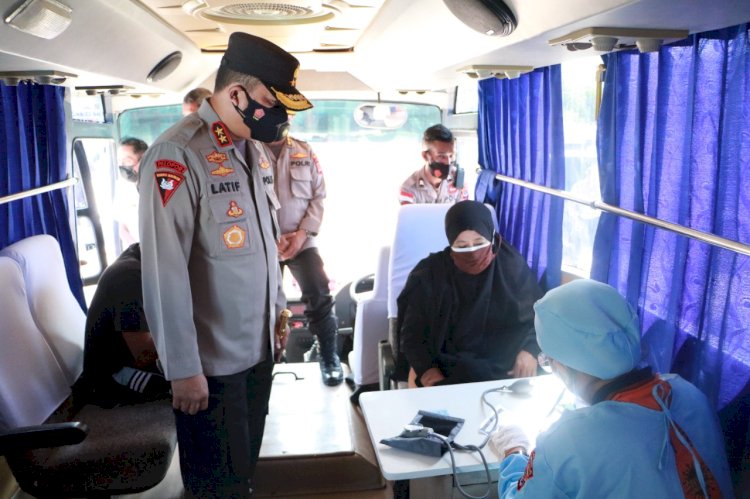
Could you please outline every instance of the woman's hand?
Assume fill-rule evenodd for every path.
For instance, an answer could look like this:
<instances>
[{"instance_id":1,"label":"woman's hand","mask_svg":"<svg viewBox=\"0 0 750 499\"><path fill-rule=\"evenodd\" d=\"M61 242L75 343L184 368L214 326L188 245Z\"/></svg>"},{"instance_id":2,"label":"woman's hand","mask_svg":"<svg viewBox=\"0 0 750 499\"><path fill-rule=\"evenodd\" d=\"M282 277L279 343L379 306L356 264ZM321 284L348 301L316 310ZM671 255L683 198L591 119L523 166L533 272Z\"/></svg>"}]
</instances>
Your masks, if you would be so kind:
<instances>
[{"instance_id":1,"label":"woman's hand","mask_svg":"<svg viewBox=\"0 0 750 499\"><path fill-rule=\"evenodd\" d=\"M535 376L537 372L537 361L535 357L525 350L520 350L516 357L513 369L507 373L514 378L528 377Z\"/></svg>"}]
</instances>

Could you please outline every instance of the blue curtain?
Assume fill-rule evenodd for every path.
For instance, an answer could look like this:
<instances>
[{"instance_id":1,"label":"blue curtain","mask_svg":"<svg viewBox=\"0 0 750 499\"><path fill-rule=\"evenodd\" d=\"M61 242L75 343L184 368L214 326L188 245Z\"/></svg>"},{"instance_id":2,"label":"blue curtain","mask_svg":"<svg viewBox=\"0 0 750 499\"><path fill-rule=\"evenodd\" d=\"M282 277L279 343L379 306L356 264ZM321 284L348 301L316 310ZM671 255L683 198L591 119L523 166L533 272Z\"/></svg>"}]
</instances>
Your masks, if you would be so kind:
<instances>
[{"instance_id":1,"label":"blue curtain","mask_svg":"<svg viewBox=\"0 0 750 499\"><path fill-rule=\"evenodd\" d=\"M530 267L534 270L545 290L559 285L562 256L562 232L563 200L511 184L503 184L494 181L494 174L498 173L558 189L565 189L561 75L560 65L538 69L515 79L486 79L479 83L479 111L478 116L479 162L482 167L475 195L478 201L491 202L496 209L500 234L524 255Z\"/></svg>"},{"instance_id":2,"label":"blue curtain","mask_svg":"<svg viewBox=\"0 0 750 499\"><path fill-rule=\"evenodd\" d=\"M616 52L605 57L606 71L603 101L599 119L598 144L602 197L605 202L750 245L750 43L747 24L741 26L695 35L685 41L661 48L658 53ZM649 363L661 372L677 372L703 390L718 410L747 396L750 378L750 257L612 215L602 214L595 242L592 277L615 286L639 310Z\"/></svg>"},{"instance_id":3,"label":"blue curtain","mask_svg":"<svg viewBox=\"0 0 750 499\"><path fill-rule=\"evenodd\" d=\"M51 184L65 179L67 174L64 99L65 91L63 87L25 83L9 87L0 82L0 197ZM49 234L57 239L61 247L71 289L85 311L85 305L76 250L70 228L66 189L42 194L0 205L0 248L27 237L40 234Z\"/></svg>"}]
</instances>

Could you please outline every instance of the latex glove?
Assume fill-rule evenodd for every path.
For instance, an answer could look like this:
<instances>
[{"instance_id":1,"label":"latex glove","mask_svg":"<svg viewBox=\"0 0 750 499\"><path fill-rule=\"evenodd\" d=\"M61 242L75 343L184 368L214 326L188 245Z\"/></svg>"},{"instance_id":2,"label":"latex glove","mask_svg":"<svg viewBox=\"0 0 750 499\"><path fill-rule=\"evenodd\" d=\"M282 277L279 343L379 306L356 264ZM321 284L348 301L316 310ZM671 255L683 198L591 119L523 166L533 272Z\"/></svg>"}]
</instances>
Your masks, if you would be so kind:
<instances>
[{"instance_id":1,"label":"latex glove","mask_svg":"<svg viewBox=\"0 0 750 499\"><path fill-rule=\"evenodd\" d=\"M494 452L502 459L505 457L505 452L517 447L521 447L528 451L530 446L530 443L524 431L519 426L510 424L499 427L497 431L493 433L490 439L490 445Z\"/></svg>"}]
</instances>

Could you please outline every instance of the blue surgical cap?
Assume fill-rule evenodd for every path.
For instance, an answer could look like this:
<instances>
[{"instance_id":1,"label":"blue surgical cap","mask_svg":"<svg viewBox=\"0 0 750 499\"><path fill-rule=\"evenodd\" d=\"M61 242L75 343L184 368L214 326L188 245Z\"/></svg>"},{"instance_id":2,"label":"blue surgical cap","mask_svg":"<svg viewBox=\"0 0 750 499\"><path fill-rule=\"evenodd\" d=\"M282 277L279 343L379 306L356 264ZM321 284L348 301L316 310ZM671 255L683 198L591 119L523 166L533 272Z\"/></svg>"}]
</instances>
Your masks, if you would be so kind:
<instances>
[{"instance_id":1,"label":"blue surgical cap","mask_svg":"<svg viewBox=\"0 0 750 499\"><path fill-rule=\"evenodd\" d=\"M571 282L550 291L534 305L536 330L538 343L544 353L565 365L601 379L612 379L635 368L640 361L641 354L638 318L634 310L612 286L588 279L579 279Z\"/></svg>"}]
</instances>

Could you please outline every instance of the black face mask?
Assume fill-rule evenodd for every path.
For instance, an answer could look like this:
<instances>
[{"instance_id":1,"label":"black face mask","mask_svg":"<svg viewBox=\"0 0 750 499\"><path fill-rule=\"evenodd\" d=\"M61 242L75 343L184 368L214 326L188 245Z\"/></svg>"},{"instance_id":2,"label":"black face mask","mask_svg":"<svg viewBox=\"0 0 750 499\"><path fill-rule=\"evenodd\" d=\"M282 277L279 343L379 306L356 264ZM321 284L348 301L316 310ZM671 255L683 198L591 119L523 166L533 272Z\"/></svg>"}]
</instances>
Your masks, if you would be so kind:
<instances>
[{"instance_id":1,"label":"black face mask","mask_svg":"<svg viewBox=\"0 0 750 499\"><path fill-rule=\"evenodd\" d=\"M133 167L120 165L119 164L118 168L120 176L125 180L135 183L138 181L138 173L134 171Z\"/></svg>"},{"instance_id":2,"label":"black face mask","mask_svg":"<svg viewBox=\"0 0 750 499\"><path fill-rule=\"evenodd\" d=\"M428 165L431 172L434 176L438 178L443 179L447 178L449 171L450 166L451 165L433 161Z\"/></svg>"},{"instance_id":3,"label":"black face mask","mask_svg":"<svg viewBox=\"0 0 750 499\"><path fill-rule=\"evenodd\" d=\"M273 107L265 107L253 100L245 90L249 105L244 111L234 104L235 109L243 119L244 124L250 129L252 138L267 143L275 142L284 139L288 134L290 126L286 109L282 105L278 104Z\"/></svg>"}]
</instances>

